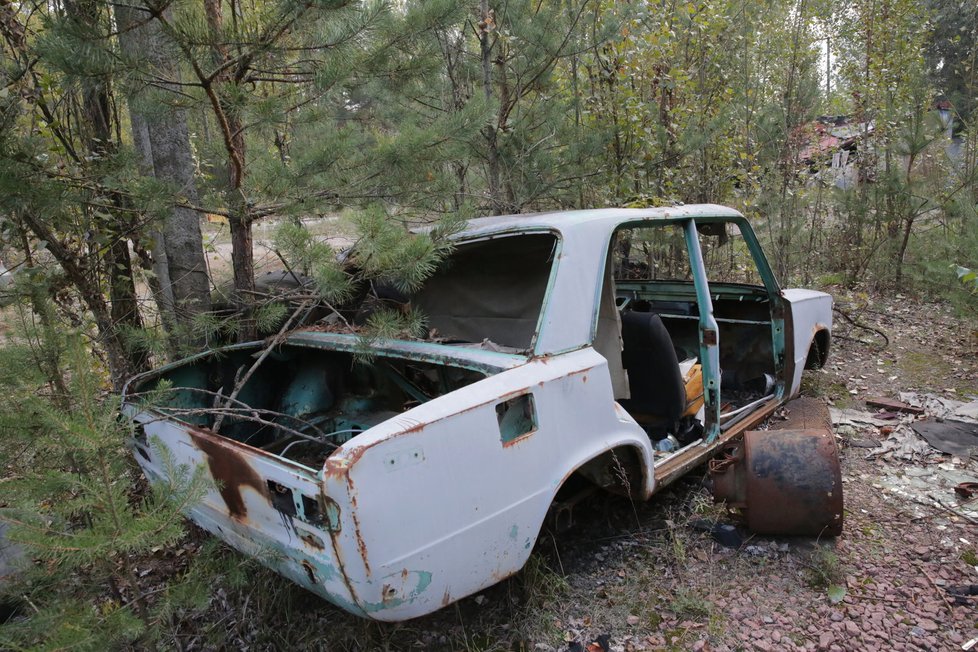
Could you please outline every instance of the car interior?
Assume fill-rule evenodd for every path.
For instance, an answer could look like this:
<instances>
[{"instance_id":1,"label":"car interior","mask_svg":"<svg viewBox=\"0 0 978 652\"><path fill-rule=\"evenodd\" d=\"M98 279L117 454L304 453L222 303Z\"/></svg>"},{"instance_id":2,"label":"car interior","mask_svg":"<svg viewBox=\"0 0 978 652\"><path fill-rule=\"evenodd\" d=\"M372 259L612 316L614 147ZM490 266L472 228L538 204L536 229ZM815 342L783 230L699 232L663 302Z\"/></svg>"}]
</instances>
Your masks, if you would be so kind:
<instances>
[{"instance_id":1,"label":"car interior","mask_svg":"<svg viewBox=\"0 0 978 652\"><path fill-rule=\"evenodd\" d=\"M704 425L702 368L699 362L699 308L681 225L670 224L618 229L611 245L605 289L614 297L619 322L621 373L625 377L616 384L616 400L645 429L661 454L668 454L701 439ZM700 233L700 245L706 265L714 316L719 325L718 340L721 375L721 429L774 396L777 386L773 342L771 302L767 289L759 283L756 264L739 236L736 225L732 224L714 234ZM608 342L608 322L600 320L596 346L610 361L616 357ZM617 365L610 364L614 376Z\"/></svg>"}]
</instances>

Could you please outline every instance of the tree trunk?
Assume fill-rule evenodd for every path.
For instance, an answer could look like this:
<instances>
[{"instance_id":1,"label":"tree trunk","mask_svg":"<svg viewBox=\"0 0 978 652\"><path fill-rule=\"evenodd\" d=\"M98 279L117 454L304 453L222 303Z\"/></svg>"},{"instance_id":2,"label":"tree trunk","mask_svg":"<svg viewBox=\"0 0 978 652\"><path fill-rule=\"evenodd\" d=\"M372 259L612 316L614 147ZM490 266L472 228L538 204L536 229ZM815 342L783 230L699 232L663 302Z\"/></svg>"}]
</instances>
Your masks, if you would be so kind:
<instances>
[{"instance_id":1,"label":"tree trunk","mask_svg":"<svg viewBox=\"0 0 978 652\"><path fill-rule=\"evenodd\" d=\"M203 0L211 41L214 65L226 67L222 71L204 85L222 133L228 160L226 191L232 240L232 261L235 289L235 302L245 321L238 333L241 339L250 339L254 334L254 330L248 323L254 299L254 270L251 208L243 190L246 156L246 146L242 119L236 108L225 100L221 93L221 85L236 85L241 81L235 73L235 66L227 65L231 60L231 52L226 44L221 0Z\"/></svg>"},{"instance_id":2,"label":"tree trunk","mask_svg":"<svg viewBox=\"0 0 978 652\"><path fill-rule=\"evenodd\" d=\"M132 220L122 210L114 212L103 225L110 238L108 249L104 255L104 266L109 288L111 328L117 331L121 329L139 330L143 328L135 285L128 240L133 229ZM82 79L82 123L77 130L83 135L87 151L96 163L113 154L118 144L112 141L109 80L103 77ZM74 0L65 4L66 13L82 28L98 32L102 18L100 5L92 0ZM125 346L125 338L115 332L112 340L121 343L127 372L139 372L148 368L148 351L143 347ZM113 193L110 200L119 209L127 208L120 195Z\"/></svg>"},{"instance_id":3,"label":"tree trunk","mask_svg":"<svg viewBox=\"0 0 978 652\"><path fill-rule=\"evenodd\" d=\"M150 256L143 256L143 268L152 272L148 277L148 282L156 304L164 330L168 333L175 333L177 323L174 305L172 282L170 277L163 232L158 226L154 226L150 233L152 243ZM139 165L141 173L145 176L155 176L152 153L147 122L141 114L134 110L130 104L129 110L133 142L140 159ZM118 8L117 14L130 11L125 8ZM120 42L124 39L120 34ZM123 19L119 18L120 25Z\"/></svg>"},{"instance_id":4,"label":"tree trunk","mask_svg":"<svg viewBox=\"0 0 978 652\"><path fill-rule=\"evenodd\" d=\"M457 114L464 110L470 96L470 90L463 78L464 71L461 65L464 54L463 49L463 35L453 35L447 30L435 32L445 61L445 71L450 84L451 92L448 101L452 114ZM457 211L461 210L467 201L467 177L468 163L462 160L455 160L450 163L456 182L452 200L452 206Z\"/></svg>"},{"instance_id":5,"label":"tree trunk","mask_svg":"<svg viewBox=\"0 0 978 652\"><path fill-rule=\"evenodd\" d=\"M210 288L198 211L176 205L162 226L162 237L176 318L180 324L189 325L197 314L209 312L211 308ZM153 119L148 124L155 176L160 180L172 183L186 202L196 206L198 202L185 110L174 110L165 120Z\"/></svg>"},{"instance_id":6,"label":"tree trunk","mask_svg":"<svg viewBox=\"0 0 978 652\"><path fill-rule=\"evenodd\" d=\"M491 211L495 216L503 213L503 203L500 179L500 164L497 137L497 125L490 123L485 125L483 131L486 142L486 157L488 166L487 179ZM480 54L483 77L483 89L487 102L491 102L493 98L492 75L492 46L490 42L490 33L494 28L494 15L489 8L487 0L481 0L480 6L481 18L479 25Z\"/></svg>"},{"instance_id":7,"label":"tree trunk","mask_svg":"<svg viewBox=\"0 0 978 652\"><path fill-rule=\"evenodd\" d=\"M168 323L189 328L195 316L211 310L210 288L200 226L200 214L195 210L175 205L170 214L153 234L153 265L160 288L156 298L166 328ZM134 143L143 160L146 172L175 188L181 203L197 204L198 200L185 110L158 103L158 110L142 114L130 101L130 111ZM117 6L116 14L120 29L120 45L131 56L148 56L155 75L177 84L181 81L178 68L169 53L156 20L137 27L142 15L129 7Z\"/></svg>"}]
</instances>

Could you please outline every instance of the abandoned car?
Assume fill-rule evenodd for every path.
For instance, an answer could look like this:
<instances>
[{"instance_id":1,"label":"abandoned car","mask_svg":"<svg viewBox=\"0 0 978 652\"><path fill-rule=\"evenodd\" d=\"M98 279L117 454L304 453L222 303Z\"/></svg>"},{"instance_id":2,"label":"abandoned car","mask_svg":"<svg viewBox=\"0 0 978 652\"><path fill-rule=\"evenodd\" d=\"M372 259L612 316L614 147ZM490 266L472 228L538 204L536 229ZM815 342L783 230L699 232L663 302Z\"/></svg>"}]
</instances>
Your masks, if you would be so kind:
<instances>
[{"instance_id":1,"label":"abandoned car","mask_svg":"<svg viewBox=\"0 0 978 652\"><path fill-rule=\"evenodd\" d=\"M370 356L357 355L361 342L354 333L305 328L286 334L271 348L260 342L225 346L142 375L131 381L122 406L136 424L133 448L149 480L161 483L174 463L207 470L215 482L187 515L204 529L346 611L376 620L397 621L427 614L516 573L524 565L559 491L572 478L643 500L709 459L733 503L755 513L754 529L764 532L766 520L802 520L786 528L829 535L841 532L841 486L834 438L802 430L743 437L798 392L803 368L824 364L830 342L832 297L816 291L780 289L747 219L728 207L701 205L652 209L603 209L474 219L456 237L454 252L409 300L427 318L428 339L370 341ZM226 412L210 410L216 396L231 396ZM790 470L778 469L780 458L789 459ZM751 491L764 505L753 509Z\"/></svg>"}]
</instances>

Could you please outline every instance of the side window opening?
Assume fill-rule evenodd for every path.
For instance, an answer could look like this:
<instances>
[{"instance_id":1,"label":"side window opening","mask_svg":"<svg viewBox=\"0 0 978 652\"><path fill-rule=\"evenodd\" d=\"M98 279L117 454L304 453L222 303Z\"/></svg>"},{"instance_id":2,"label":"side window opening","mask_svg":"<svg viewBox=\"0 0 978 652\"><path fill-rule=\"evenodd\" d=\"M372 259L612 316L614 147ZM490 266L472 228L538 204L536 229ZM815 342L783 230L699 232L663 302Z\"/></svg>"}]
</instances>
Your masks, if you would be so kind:
<instances>
[{"instance_id":1,"label":"side window opening","mask_svg":"<svg viewBox=\"0 0 978 652\"><path fill-rule=\"evenodd\" d=\"M704 382L699 341L701 310L697 295L682 225L671 222L655 225L618 229L611 244L609 266L614 273L603 292L613 292L620 322L621 360L627 384L626 393L616 392L616 399L647 432L658 449L667 453L702 437L704 425ZM706 269L711 305L718 326L717 339L720 364L720 423L722 428L725 416L730 422L773 393L776 382L770 296L762 284L758 267L736 223L718 222L698 225L699 241ZM600 320L595 346L603 338L607 340L608 321ZM607 345L601 353L611 360Z\"/></svg>"},{"instance_id":2,"label":"side window opening","mask_svg":"<svg viewBox=\"0 0 978 652\"><path fill-rule=\"evenodd\" d=\"M627 381L627 396L615 395L623 408L644 428L659 450L666 453L699 439L703 432L703 387L701 366L699 362L698 320L699 310L688 253L681 224L670 222L658 225L619 229L612 240L609 264L612 275L604 290L613 292L620 322L621 362ZM602 335L599 321L598 340Z\"/></svg>"},{"instance_id":3,"label":"side window opening","mask_svg":"<svg viewBox=\"0 0 978 652\"><path fill-rule=\"evenodd\" d=\"M723 283L752 285L760 287L762 283L757 264L746 243L738 225L731 222L720 222L698 225L699 240L708 279L711 285Z\"/></svg>"}]
</instances>

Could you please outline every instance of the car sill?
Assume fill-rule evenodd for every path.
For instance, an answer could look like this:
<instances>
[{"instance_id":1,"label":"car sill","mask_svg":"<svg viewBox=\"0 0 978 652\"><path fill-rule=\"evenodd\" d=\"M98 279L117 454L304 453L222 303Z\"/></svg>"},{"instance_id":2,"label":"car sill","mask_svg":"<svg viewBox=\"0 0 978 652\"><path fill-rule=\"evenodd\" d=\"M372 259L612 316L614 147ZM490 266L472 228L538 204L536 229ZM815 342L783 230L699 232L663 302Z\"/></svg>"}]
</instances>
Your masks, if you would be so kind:
<instances>
[{"instance_id":1,"label":"car sill","mask_svg":"<svg viewBox=\"0 0 978 652\"><path fill-rule=\"evenodd\" d=\"M675 454L655 466L655 490L657 491L669 485L691 469L703 463L714 455L720 447L770 416L779 406L779 400L775 397L754 412L725 431L715 441L708 443L694 444L681 449Z\"/></svg>"}]
</instances>

